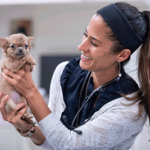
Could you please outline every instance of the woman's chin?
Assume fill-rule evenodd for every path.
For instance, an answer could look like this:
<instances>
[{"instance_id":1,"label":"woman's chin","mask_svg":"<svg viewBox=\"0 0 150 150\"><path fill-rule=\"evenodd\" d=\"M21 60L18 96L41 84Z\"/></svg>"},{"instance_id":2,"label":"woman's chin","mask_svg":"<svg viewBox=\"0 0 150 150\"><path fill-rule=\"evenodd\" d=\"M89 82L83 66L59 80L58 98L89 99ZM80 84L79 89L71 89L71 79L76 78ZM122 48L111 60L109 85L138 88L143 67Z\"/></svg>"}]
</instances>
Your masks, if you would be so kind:
<instances>
[{"instance_id":1,"label":"woman's chin","mask_svg":"<svg viewBox=\"0 0 150 150\"><path fill-rule=\"evenodd\" d=\"M82 69L85 70L91 71L90 68L91 67L87 64L85 64L81 59L79 64Z\"/></svg>"}]
</instances>

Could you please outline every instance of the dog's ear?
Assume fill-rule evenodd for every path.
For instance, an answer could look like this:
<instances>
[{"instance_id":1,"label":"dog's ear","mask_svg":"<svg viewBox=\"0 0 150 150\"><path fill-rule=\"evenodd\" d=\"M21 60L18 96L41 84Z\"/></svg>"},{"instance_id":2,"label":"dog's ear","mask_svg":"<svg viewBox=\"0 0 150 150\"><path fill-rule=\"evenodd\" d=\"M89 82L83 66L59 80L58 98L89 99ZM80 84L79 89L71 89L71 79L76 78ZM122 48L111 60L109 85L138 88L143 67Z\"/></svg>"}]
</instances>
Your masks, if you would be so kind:
<instances>
[{"instance_id":1,"label":"dog's ear","mask_svg":"<svg viewBox=\"0 0 150 150\"><path fill-rule=\"evenodd\" d=\"M7 49L8 45L8 43L7 39L0 38L0 47L4 48L2 49Z\"/></svg>"},{"instance_id":2,"label":"dog's ear","mask_svg":"<svg viewBox=\"0 0 150 150\"><path fill-rule=\"evenodd\" d=\"M32 45L33 43L34 37L28 37L29 44Z\"/></svg>"}]
</instances>

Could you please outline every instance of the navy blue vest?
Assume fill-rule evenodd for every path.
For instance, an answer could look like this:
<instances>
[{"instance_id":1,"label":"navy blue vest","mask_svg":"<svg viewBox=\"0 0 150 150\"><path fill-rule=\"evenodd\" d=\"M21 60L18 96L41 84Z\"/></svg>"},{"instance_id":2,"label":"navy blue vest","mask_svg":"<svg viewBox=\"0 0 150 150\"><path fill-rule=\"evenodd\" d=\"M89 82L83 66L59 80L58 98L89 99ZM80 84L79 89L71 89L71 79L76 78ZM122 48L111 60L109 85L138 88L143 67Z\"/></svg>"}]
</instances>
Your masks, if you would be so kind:
<instances>
[{"instance_id":1,"label":"navy blue vest","mask_svg":"<svg viewBox=\"0 0 150 150\"><path fill-rule=\"evenodd\" d=\"M69 125L70 126L78 110L78 106L79 94L84 80L88 72L88 71L82 69L79 65L80 58L74 58L66 65L61 76L61 77L60 81L62 89L64 101L66 105L66 108L62 114L60 119L63 123L65 126L66 124L62 118L65 115L67 117L67 121ZM122 75L120 79L116 82L105 89L104 92L99 95L99 93L96 94L86 105L83 109L80 115L80 123L84 122L84 121L90 117L104 105L109 102L118 98L122 97L120 93L125 94L130 94L137 91L139 88L136 82L129 76L124 72L122 72ZM87 98L92 91L93 89L93 83L91 78L90 80L87 91L87 96L83 99L81 103L83 103ZM96 100L96 102L95 101L98 96L97 102ZM95 104L96 105L94 107L94 102Z\"/></svg>"}]
</instances>

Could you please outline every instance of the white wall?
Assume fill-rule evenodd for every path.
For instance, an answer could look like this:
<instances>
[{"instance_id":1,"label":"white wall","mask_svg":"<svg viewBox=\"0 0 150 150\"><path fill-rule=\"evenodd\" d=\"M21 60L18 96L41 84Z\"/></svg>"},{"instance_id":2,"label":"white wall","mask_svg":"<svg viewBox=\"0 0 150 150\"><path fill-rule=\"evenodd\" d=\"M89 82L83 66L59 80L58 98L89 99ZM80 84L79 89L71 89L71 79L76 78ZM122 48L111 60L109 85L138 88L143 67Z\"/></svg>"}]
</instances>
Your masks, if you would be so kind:
<instances>
[{"instance_id":1,"label":"white wall","mask_svg":"<svg viewBox=\"0 0 150 150\"><path fill-rule=\"evenodd\" d=\"M0 6L0 37L7 37L10 33L10 23L12 19L29 18L33 19L33 36L35 37L34 46L31 55L36 59L37 65L34 70L32 75L35 83L39 88L40 84L40 56L49 54L52 55L75 54L79 54L77 47L80 44L82 36L86 26L88 25L90 19L95 12L101 7L109 3L87 3L65 4L59 4L37 5L10 5L12 6L6 5ZM143 136L139 138L141 143L136 143L134 150L140 150L144 147L144 150L149 150L147 142L145 146L145 141L148 141L147 137L148 137L147 129L146 129ZM0 141L4 141L3 144L8 142L3 140L4 135L6 136L5 132L3 131L4 127L2 119L0 119ZM148 5L141 1L142 2L131 2L141 10L149 9ZM136 57L133 55L131 63L126 67L131 69L133 69L136 64ZM8 123L6 128L11 129L10 135L8 135L8 140L12 134L16 135L16 132L13 132L14 128L9 128L10 126ZM5 148L0 145L0 150L9 150L8 146L11 143L5 144ZM21 142L19 138L16 144L19 147ZM136 78L136 72L130 72L135 78ZM0 52L0 59L2 56L2 52ZM24 150L23 149L19 148L18 150ZM14 150L17 150L15 146ZM14 141L12 144L16 143ZM32 145L31 143L27 145ZM139 149L139 144L141 147ZM35 148L31 148L32 150Z\"/></svg>"},{"instance_id":2,"label":"white wall","mask_svg":"<svg viewBox=\"0 0 150 150\"><path fill-rule=\"evenodd\" d=\"M33 35L35 38L34 45L33 49L31 53L36 60L37 66L34 70L33 74L35 83L39 88L40 79L39 81L40 61L40 56L44 54L49 54L53 55L56 54L60 55L67 54L79 54L77 47L80 44L82 36L86 26L88 25L90 19L95 12L101 7L109 3L77 3L73 4L59 4L37 5L0 5L0 37L6 37L10 35L10 26L11 20L16 19L25 18L29 18L33 20ZM148 9L148 6L144 3L140 2L135 4L137 6L141 9ZM2 53L0 53L0 56L2 56Z\"/></svg>"}]
</instances>

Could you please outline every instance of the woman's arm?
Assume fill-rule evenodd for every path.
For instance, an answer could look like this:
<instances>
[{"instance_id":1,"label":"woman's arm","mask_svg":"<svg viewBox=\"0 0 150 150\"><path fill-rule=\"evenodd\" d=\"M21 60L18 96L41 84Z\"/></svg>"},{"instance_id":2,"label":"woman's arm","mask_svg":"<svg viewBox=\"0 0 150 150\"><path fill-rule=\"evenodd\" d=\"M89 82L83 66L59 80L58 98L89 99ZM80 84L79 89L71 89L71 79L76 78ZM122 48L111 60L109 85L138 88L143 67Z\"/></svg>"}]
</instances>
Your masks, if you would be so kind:
<instances>
[{"instance_id":1,"label":"woman's arm","mask_svg":"<svg viewBox=\"0 0 150 150\"><path fill-rule=\"evenodd\" d=\"M40 129L36 124L35 127L35 132L34 133L30 138L36 145L40 145L44 143L45 139L45 137Z\"/></svg>"},{"instance_id":2,"label":"woman's arm","mask_svg":"<svg viewBox=\"0 0 150 150\"><path fill-rule=\"evenodd\" d=\"M39 126L46 138L48 143L55 149L71 149L83 149L81 150L88 149L102 149L106 150L112 148L119 145L121 150L123 144L124 150L126 147L126 149L132 145L134 140L137 135L141 130L145 121L145 115L143 119L142 117L138 120L136 116L138 112L138 104L135 104L131 106L125 106L120 104L122 103L118 100L116 104L117 105L112 105L109 109L109 107L104 109L107 109L102 113L101 113L94 119L89 121L85 124L76 129L83 131L81 132L84 132L80 135L79 135L73 131L68 130L56 116L52 113L47 114L47 116L43 118L40 122L39 120ZM54 85L53 91L51 89L51 95L55 95L56 94L52 92L57 92L60 93L60 88L61 90L60 83L60 79L58 78L53 78L52 84L53 82L55 86ZM38 105L33 105L33 102L29 103L32 104L32 109L37 109L38 111L38 107L34 108ZM33 101L31 97L35 96L30 93L30 96L28 96L28 100ZM58 97L53 96L53 101L56 102ZM36 117L42 118L37 110L38 116ZM59 103L55 103L56 106ZM33 100L36 101L35 97ZM57 89L59 86L59 90ZM39 101L36 102L39 103ZM9 71L8 74L9 76ZM37 92L32 92L35 93ZM123 99L125 98L120 98Z\"/></svg>"},{"instance_id":3,"label":"woman's arm","mask_svg":"<svg viewBox=\"0 0 150 150\"><path fill-rule=\"evenodd\" d=\"M26 98L31 109L35 117L38 122L44 118L51 113L51 111L48 107L45 101L35 85L33 81L32 76L30 71L26 72L23 69L18 71L17 73L14 73L6 69L3 69L3 73L2 74L4 79L15 87L16 90L20 93ZM55 70L52 79L51 83L52 81L53 86L50 91L50 96L53 95L54 91L58 93L50 99L56 99L54 100L50 100L56 102L58 98L58 95L62 94L60 92L59 94L60 84L60 77L64 68L68 62L67 61L58 65ZM60 110L55 110L52 110L56 112ZM52 104L51 102L50 104ZM65 105L64 103L63 105Z\"/></svg>"},{"instance_id":4,"label":"woman's arm","mask_svg":"<svg viewBox=\"0 0 150 150\"><path fill-rule=\"evenodd\" d=\"M13 77L9 78L3 74L3 76L7 81L7 78L9 83L9 81L15 85L17 85L17 87L14 87L17 89L18 86L18 92L20 89L20 94L22 91L22 94L26 97L27 101L29 98L30 102L28 102L33 113L37 121L43 120L42 119L46 116L51 113L51 112L40 93L39 92L33 82L30 72L29 71L25 77L25 72L22 70L21 70L17 73L19 74L13 74ZM47 139L45 139L45 137L38 126L35 126L35 133L31 136L31 140L37 145L41 145L43 148L47 147L53 149ZM26 128L22 126L22 128L18 128L23 131L28 131L29 129L29 127ZM23 85L19 84L20 80L19 79L23 77L25 80L22 81ZM11 74L12 73L7 70L4 70L4 71L6 74L9 73ZM7 100L8 99L4 99L4 103L2 107L4 108L5 104ZM22 115L20 115L20 117L23 115L23 111L22 113L20 112ZM58 70L62 70L63 67L60 67L62 68ZM5 116L5 113L3 113L3 116ZM45 142L44 143L44 144L41 143ZM20 109L19 107L18 110ZM31 90L32 88L32 92ZM5 120L7 120L6 118ZM26 94L23 94L24 93ZM38 109L35 109L36 108Z\"/></svg>"},{"instance_id":5,"label":"woman's arm","mask_svg":"<svg viewBox=\"0 0 150 150\"><path fill-rule=\"evenodd\" d=\"M51 111L48 107L45 101L36 87L35 87L31 89L30 94L28 94L25 96L28 102L29 106L32 111L32 112L35 117L38 123L40 121L51 113Z\"/></svg>"}]
</instances>

